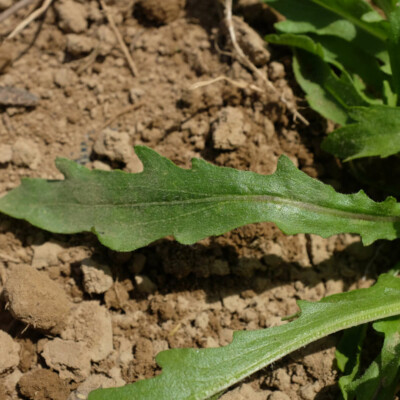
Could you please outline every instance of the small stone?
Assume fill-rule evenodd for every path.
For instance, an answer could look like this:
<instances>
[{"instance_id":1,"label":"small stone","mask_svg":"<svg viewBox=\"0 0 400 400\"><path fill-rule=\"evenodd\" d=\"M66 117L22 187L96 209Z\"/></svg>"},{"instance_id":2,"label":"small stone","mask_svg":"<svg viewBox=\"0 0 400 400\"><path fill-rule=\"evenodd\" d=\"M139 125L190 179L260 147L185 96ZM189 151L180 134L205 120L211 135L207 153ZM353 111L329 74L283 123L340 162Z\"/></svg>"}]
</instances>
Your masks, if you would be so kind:
<instances>
[{"instance_id":1,"label":"small stone","mask_svg":"<svg viewBox=\"0 0 400 400\"><path fill-rule=\"evenodd\" d=\"M153 282L145 275L136 275L135 278L136 287L139 292L146 294L150 294L154 293L157 289L157 285Z\"/></svg>"},{"instance_id":2,"label":"small stone","mask_svg":"<svg viewBox=\"0 0 400 400\"><path fill-rule=\"evenodd\" d=\"M218 113L217 121L213 125L213 133L212 133L214 148L222 150L233 150L244 144L246 140L246 136L243 132L244 128L244 118L243 113L239 109L232 107L226 107Z\"/></svg>"},{"instance_id":3,"label":"small stone","mask_svg":"<svg viewBox=\"0 0 400 400\"><path fill-rule=\"evenodd\" d=\"M268 73L270 80L274 81L285 77L285 69L283 64L275 61L272 61L269 65L268 69Z\"/></svg>"},{"instance_id":4,"label":"small stone","mask_svg":"<svg viewBox=\"0 0 400 400\"><path fill-rule=\"evenodd\" d=\"M326 289L325 293L325 297L328 296L335 294L342 293L344 290L344 284L343 280L336 280L330 279L326 281L325 285Z\"/></svg>"},{"instance_id":5,"label":"small stone","mask_svg":"<svg viewBox=\"0 0 400 400\"><path fill-rule=\"evenodd\" d=\"M12 337L9 334L2 330L0 330L0 374L7 372L17 367L19 363L20 359L19 355L20 349L20 345L14 341Z\"/></svg>"},{"instance_id":6,"label":"small stone","mask_svg":"<svg viewBox=\"0 0 400 400\"><path fill-rule=\"evenodd\" d=\"M241 386L230 391L229 391L220 398L220 400L266 400L267 394L263 391L257 391L249 384L242 384Z\"/></svg>"},{"instance_id":7,"label":"small stone","mask_svg":"<svg viewBox=\"0 0 400 400\"><path fill-rule=\"evenodd\" d=\"M235 312L239 314L245 309L246 305L246 301L243 299L237 294L232 294L234 295L230 295L223 298L223 304L226 309L231 313L235 313Z\"/></svg>"},{"instance_id":8,"label":"small stone","mask_svg":"<svg viewBox=\"0 0 400 400\"><path fill-rule=\"evenodd\" d=\"M129 340L125 337L120 337L116 339L119 343L118 356L120 364L127 366L132 360L133 362L133 348L132 341Z\"/></svg>"},{"instance_id":9,"label":"small stone","mask_svg":"<svg viewBox=\"0 0 400 400\"><path fill-rule=\"evenodd\" d=\"M39 399L44 400L65 400L69 393L69 389L62 379L54 372L47 369L37 369L28 372L22 376L18 383L19 390L23 396L33 400Z\"/></svg>"},{"instance_id":10,"label":"small stone","mask_svg":"<svg viewBox=\"0 0 400 400\"><path fill-rule=\"evenodd\" d=\"M93 169L101 170L105 171L109 171L113 169L107 164L101 161L97 160L94 160L92 164Z\"/></svg>"},{"instance_id":11,"label":"small stone","mask_svg":"<svg viewBox=\"0 0 400 400\"><path fill-rule=\"evenodd\" d=\"M315 266L330 259L332 255L332 253L328 251L327 240L317 235L311 234L309 236L310 240L311 256L313 265Z\"/></svg>"},{"instance_id":12,"label":"small stone","mask_svg":"<svg viewBox=\"0 0 400 400\"><path fill-rule=\"evenodd\" d=\"M76 75L71 69L65 68L61 68L56 70L54 74L53 80L55 84L59 87L64 88L74 84L77 80L77 76Z\"/></svg>"},{"instance_id":13,"label":"small stone","mask_svg":"<svg viewBox=\"0 0 400 400\"><path fill-rule=\"evenodd\" d=\"M276 267L282 264L284 255L282 247L277 243L273 242L267 242L265 246L265 254L262 259L265 264L272 267Z\"/></svg>"},{"instance_id":14,"label":"small stone","mask_svg":"<svg viewBox=\"0 0 400 400\"><path fill-rule=\"evenodd\" d=\"M133 151L133 150L128 133L124 132L120 132L107 128L102 131L96 140L93 147L94 152L100 156L106 157L113 161L126 162L129 158Z\"/></svg>"},{"instance_id":15,"label":"small stone","mask_svg":"<svg viewBox=\"0 0 400 400\"><path fill-rule=\"evenodd\" d=\"M113 281L111 269L106 265L98 263L91 259L86 259L82 261L81 268L83 275L83 284L86 292L90 294L94 293L99 294L106 292L113 285Z\"/></svg>"},{"instance_id":16,"label":"small stone","mask_svg":"<svg viewBox=\"0 0 400 400\"><path fill-rule=\"evenodd\" d=\"M50 266L56 265L59 263L58 254L65 250L60 244L53 242L47 242L43 244L36 246L37 245L32 246L33 250L33 256L31 264L33 268L39 269L44 268Z\"/></svg>"},{"instance_id":17,"label":"small stone","mask_svg":"<svg viewBox=\"0 0 400 400\"><path fill-rule=\"evenodd\" d=\"M87 15L86 10L83 4L70 0L64 0L62 1L57 1L55 4L55 8L59 19L58 24L63 31L67 33L80 33L86 30L87 26Z\"/></svg>"},{"instance_id":18,"label":"small stone","mask_svg":"<svg viewBox=\"0 0 400 400\"><path fill-rule=\"evenodd\" d=\"M96 301L85 301L79 304L77 308L73 310L67 322L67 326L61 334L62 339L75 341L84 344L88 356L92 361L97 362L106 358L113 350L112 324L111 317L107 309Z\"/></svg>"},{"instance_id":19,"label":"small stone","mask_svg":"<svg viewBox=\"0 0 400 400\"><path fill-rule=\"evenodd\" d=\"M86 400L90 392L96 389L103 388L108 388L115 387L116 383L113 379L101 374L91 374L85 381L79 385L77 389L70 394L67 400Z\"/></svg>"},{"instance_id":20,"label":"small stone","mask_svg":"<svg viewBox=\"0 0 400 400\"><path fill-rule=\"evenodd\" d=\"M139 0L136 4L136 11L148 21L160 25L166 24L171 22L178 18L181 12L185 6L186 0L165 0L161 2L158 0Z\"/></svg>"},{"instance_id":21,"label":"small stone","mask_svg":"<svg viewBox=\"0 0 400 400\"><path fill-rule=\"evenodd\" d=\"M40 152L37 144L33 140L24 138L19 138L12 147L12 162L16 165L22 167L28 167L31 169L37 169L40 159Z\"/></svg>"},{"instance_id":22,"label":"small stone","mask_svg":"<svg viewBox=\"0 0 400 400\"><path fill-rule=\"evenodd\" d=\"M54 339L45 343L43 347L42 355L47 365L51 368L59 372L60 379L71 379L77 381L81 381L89 376L91 367L90 356L89 352L86 347L86 343L73 341L74 340L63 340L59 338Z\"/></svg>"},{"instance_id":23,"label":"small stone","mask_svg":"<svg viewBox=\"0 0 400 400\"><path fill-rule=\"evenodd\" d=\"M129 99L132 104L136 103L145 93L145 92L143 89L139 88L131 88L129 91Z\"/></svg>"},{"instance_id":24,"label":"small stone","mask_svg":"<svg viewBox=\"0 0 400 400\"><path fill-rule=\"evenodd\" d=\"M115 35L110 28L106 25L102 25L97 29L97 33L96 35L98 40L99 46L98 51L101 56L105 56L109 54L116 44L116 40Z\"/></svg>"},{"instance_id":25,"label":"small stone","mask_svg":"<svg viewBox=\"0 0 400 400\"><path fill-rule=\"evenodd\" d=\"M57 334L61 332L65 325L65 321L69 314L71 309L71 304L62 288L46 275L29 266L19 264L15 265L10 264L8 269L7 280L4 287L3 294L5 299L9 304L9 309L12 315L17 319L35 328L43 330L53 334Z\"/></svg>"},{"instance_id":26,"label":"small stone","mask_svg":"<svg viewBox=\"0 0 400 400\"><path fill-rule=\"evenodd\" d=\"M126 161L126 166L125 170L131 173L138 173L143 171L143 165L141 161L134 151L133 149L130 153L129 157Z\"/></svg>"},{"instance_id":27,"label":"small stone","mask_svg":"<svg viewBox=\"0 0 400 400\"><path fill-rule=\"evenodd\" d=\"M74 56L79 56L83 54L86 54L90 52L95 48L95 44L92 38L86 36L74 34L67 34L66 37L66 48L67 52Z\"/></svg>"},{"instance_id":28,"label":"small stone","mask_svg":"<svg viewBox=\"0 0 400 400\"><path fill-rule=\"evenodd\" d=\"M5 391L9 393L10 394L16 391L18 381L19 381L23 374L22 373L19 369L15 369L12 373L5 375L2 380L2 384L4 385ZM18 398L17 396L13 397L11 395L11 399ZM4 399L1 397L1 388L0 391L0 399ZM5 399L8 399L7 396Z\"/></svg>"},{"instance_id":29,"label":"small stone","mask_svg":"<svg viewBox=\"0 0 400 400\"><path fill-rule=\"evenodd\" d=\"M10 145L4 144L2 145L0 145L0 164L4 164L10 162L12 159L12 148Z\"/></svg>"},{"instance_id":30,"label":"small stone","mask_svg":"<svg viewBox=\"0 0 400 400\"><path fill-rule=\"evenodd\" d=\"M268 396L267 400L290 400L290 397L286 394L283 392L279 391L275 391Z\"/></svg>"},{"instance_id":31,"label":"small stone","mask_svg":"<svg viewBox=\"0 0 400 400\"><path fill-rule=\"evenodd\" d=\"M203 312L197 316L194 322L196 328L198 328L204 330L208 327L209 323L209 316L207 312Z\"/></svg>"},{"instance_id":32,"label":"small stone","mask_svg":"<svg viewBox=\"0 0 400 400\"><path fill-rule=\"evenodd\" d=\"M5 10L13 5L13 0L0 0L0 11L1 11Z\"/></svg>"}]
</instances>

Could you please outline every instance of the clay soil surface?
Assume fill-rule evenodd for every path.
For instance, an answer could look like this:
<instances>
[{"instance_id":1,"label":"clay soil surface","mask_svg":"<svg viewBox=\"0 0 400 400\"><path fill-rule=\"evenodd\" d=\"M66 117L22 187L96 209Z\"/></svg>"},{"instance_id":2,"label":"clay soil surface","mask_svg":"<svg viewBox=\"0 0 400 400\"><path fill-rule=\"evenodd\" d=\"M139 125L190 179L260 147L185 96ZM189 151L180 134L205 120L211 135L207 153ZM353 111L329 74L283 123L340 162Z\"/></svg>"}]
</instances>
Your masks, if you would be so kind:
<instances>
[{"instance_id":1,"label":"clay soil surface","mask_svg":"<svg viewBox=\"0 0 400 400\"><path fill-rule=\"evenodd\" d=\"M291 73L291 56L289 50L265 46L261 35L272 31L277 15L256 0L239 0L234 10L239 43L249 57L276 89L267 91L262 81L236 59L223 21L223 8L217 0L107 1L108 8L135 62L139 74L134 77L98 1L54 0L47 13L0 47L0 196L18 185L22 177L63 179L54 162L57 156L66 157L90 168L109 170L115 168L137 173L142 167L132 147L139 144L149 146L182 167L189 168L191 158L200 157L219 165L266 174L274 173L279 155L286 154L304 172L346 191L346 180L340 163L320 150L320 141L332 127L308 109ZM341 235L325 239L311 235L284 236L272 223L245 226L219 237L212 237L191 246L182 246L169 237L133 252L117 253L104 248L92 234L66 235L50 234L21 221L0 215L0 399L65 400L83 399L93 388L119 386L160 374L154 356L162 350L181 347L218 347L230 343L233 331L266 328L282 324L281 317L297 312L297 299L316 301L324 296L372 284L377 269L383 270L391 265L376 245L364 248L357 236ZM334 335L287 357L244 381L223 396L224 400L336 399L339 394L333 353L340 335ZM4 38L39 2L35 2L0 23L0 34ZM292 115L295 107L312 123L308 127ZM2 11L17 1L0 0ZM209 84L211 79L226 77Z\"/></svg>"}]
</instances>

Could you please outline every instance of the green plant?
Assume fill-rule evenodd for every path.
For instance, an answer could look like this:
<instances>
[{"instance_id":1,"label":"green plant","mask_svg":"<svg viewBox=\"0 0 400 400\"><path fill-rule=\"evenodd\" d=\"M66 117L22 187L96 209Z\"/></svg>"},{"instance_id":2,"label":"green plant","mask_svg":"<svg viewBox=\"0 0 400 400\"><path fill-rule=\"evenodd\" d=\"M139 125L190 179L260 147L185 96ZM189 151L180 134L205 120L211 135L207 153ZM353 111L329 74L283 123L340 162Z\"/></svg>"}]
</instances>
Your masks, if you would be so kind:
<instances>
[{"instance_id":1,"label":"green plant","mask_svg":"<svg viewBox=\"0 0 400 400\"><path fill-rule=\"evenodd\" d=\"M382 238L393 239L399 236L400 206L392 197L381 203L372 202L363 192L347 195L336 193L333 188L308 176L299 170L283 155L279 161L277 171L269 176L215 166L202 160L195 159L191 170L178 169L172 162L146 147L136 147L136 151L144 166L144 172L137 174L130 174L120 171L91 171L67 159L57 159L57 166L66 178L62 181L48 181L40 179L28 179L0 200L0 211L14 217L24 219L39 227L58 233L93 231L103 244L115 250L124 251L134 250L166 235L174 235L178 241L189 244L207 236L221 233L244 224L262 221L273 221L287 233L309 232L327 236L342 232L359 233L366 244ZM374 287L328 297L316 303L301 301L299 314L290 318L295 320L283 326L257 331L237 332L231 345L216 349L176 349L160 353L156 360L165 370L159 377L117 389L93 391L89 400L108 399L206 399L219 393L239 380L302 346L334 332L375 320L400 315L400 280L393 275L383 274ZM390 366L397 359L397 335L392 335L393 325L400 323L397 318L379 326L388 337L388 345L381 350ZM385 351L388 346L396 352ZM346 362L342 361L343 368L348 367Z\"/></svg>"},{"instance_id":2,"label":"green plant","mask_svg":"<svg viewBox=\"0 0 400 400\"><path fill-rule=\"evenodd\" d=\"M279 34L267 35L266 40L270 43L291 46L294 52L293 68L296 79L304 91L311 107L325 117L343 126L327 136L323 144L323 148L341 158L348 160L369 156L387 157L400 151L400 98L400 11L399 2L395 0L375 0L376 4L381 7L381 13L364 0L263 0L285 16L286 20L276 23L275 27Z\"/></svg>"},{"instance_id":3,"label":"green plant","mask_svg":"<svg viewBox=\"0 0 400 400\"><path fill-rule=\"evenodd\" d=\"M173 235L180 243L189 244L211 235L217 235L244 224L272 220L287 234L314 233L326 237L340 232L359 233L366 245L381 238L390 240L400 237L400 205L392 196L380 203L374 202L364 192L348 195L335 192L333 188L308 176L299 170L284 156L280 158L276 172L269 176L219 167L195 158L191 169L185 171L146 147L135 147L145 170L138 174L128 174L121 171L92 171L65 159L57 159L57 168L66 176L64 181L28 179L0 200L0 211L16 218L24 219L37 226L58 233L94 232L103 244L117 251L134 250L164 236ZM118 399L216 399L226 388L289 353L331 333L348 328L337 351L337 365L344 375L339 382L344 399L393 399L400 372L400 281L396 268L388 273L381 275L374 286L328 297L318 302L299 301L300 312L290 317L290 323L264 330L236 332L232 343L226 347L211 349L177 349L161 352L156 358L163 371L158 377L116 389L96 390L90 394L89 400ZM289 45L295 48L293 65L296 78L306 94L311 107L342 126L325 139L324 148L342 158L351 159L376 155L384 157L400 151L400 110L398 106L400 90L400 56L397 50L400 33L400 8L397 1L385 0L376 1L389 18L385 18L363 0L266 0L288 18L276 25L279 35L268 35L270 43ZM365 372L361 374L361 352L366 331L366 323L378 320L372 327L385 336L381 352Z\"/></svg>"}]
</instances>

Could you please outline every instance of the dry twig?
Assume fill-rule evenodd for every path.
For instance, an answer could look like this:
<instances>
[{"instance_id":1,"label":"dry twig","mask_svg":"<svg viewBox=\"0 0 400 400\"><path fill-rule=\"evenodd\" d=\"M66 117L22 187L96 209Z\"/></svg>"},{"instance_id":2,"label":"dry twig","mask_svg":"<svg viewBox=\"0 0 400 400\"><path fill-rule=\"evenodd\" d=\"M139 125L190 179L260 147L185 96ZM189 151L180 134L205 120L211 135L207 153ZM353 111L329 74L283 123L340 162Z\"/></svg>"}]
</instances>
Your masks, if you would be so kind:
<instances>
[{"instance_id":1,"label":"dry twig","mask_svg":"<svg viewBox=\"0 0 400 400\"><path fill-rule=\"evenodd\" d=\"M1 13L0 14L0 23L4 21L11 16L20 10L20 9L25 7L29 5L35 1L36 0L21 0L11 6Z\"/></svg>"},{"instance_id":2,"label":"dry twig","mask_svg":"<svg viewBox=\"0 0 400 400\"><path fill-rule=\"evenodd\" d=\"M37 9L33 12L25 19L19 24L17 26L6 38L6 40L11 39L14 37L33 21L39 17L44 14L53 1L54 0L45 0L42 5L42 6Z\"/></svg>"},{"instance_id":3,"label":"dry twig","mask_svg":"<svg viewBox=\"0 0 400 400\"><path fill-rule=\"evenodd\" d=\"M274 93L277 93L277 90L264 74L254 65L244 53L242 49L238 44L232 18L232 0L225 0L225 17L230 38L231 38L232 44L237 54L240 61L247 67L258 77L261 79L269 90ZM309 123L298 111L291 107L289 105L286 99L280 94L280 101L286 105L288 109L292 113L294 117L300 119L305 125L309 125Z\"/></svg>"},{"instance_id":4,"label":"dry twig","mask_svg":"<svg viewBox=\"0 0 400 400\"><path fill-rule=\"evenodd\" d=\"M108 21L110 25L113 30L119 45L126 59L133 76L138 76L138 71L129 51L116 25L112 15L104 1L105 0L99 0L100 4L106 15Z\"/></svg>"},{"instance_id":5,"label":"dry twig","mask_svg":"<svg viewBox=\"0 0 400 400\"><path fill-rule=\"evenodd\" d=\"M199 82L194 84L189 87L189 90L195 90L199 88L203 87L216 83L220 81L226 81L233 85L234 86L241 88L239 89L244 89L248 88L254 91L260 92L264 91L257 86L246 82L241 80L240 81L236 80L234 80L226 76L222 75L210 80L204 81Z\"/></svg>"},{"instance_id":6,"label":"dry twig","mask_svg":"<svg viewBox=\"0 0 400 400\"><path fill-rule=\"evenodd\" d=\"M105 129L107 127L120 117L125 114L129 112L137 109L143 106L143 102L138 102L123 109L105 122L102 126L101 129Z\"/></svg>"}]
</instances>

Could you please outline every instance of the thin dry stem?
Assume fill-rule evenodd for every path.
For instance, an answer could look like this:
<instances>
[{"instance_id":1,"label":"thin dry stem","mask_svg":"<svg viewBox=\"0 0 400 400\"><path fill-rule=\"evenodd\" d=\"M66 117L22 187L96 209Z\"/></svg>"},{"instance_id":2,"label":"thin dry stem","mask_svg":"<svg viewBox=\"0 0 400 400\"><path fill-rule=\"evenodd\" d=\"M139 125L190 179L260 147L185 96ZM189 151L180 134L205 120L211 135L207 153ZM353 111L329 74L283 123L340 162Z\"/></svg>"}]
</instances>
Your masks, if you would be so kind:
<instances>
[{"instance_id":1,"label":"thin dry stem","mask_svg":"<svg viewBox=\"0 0 400 400\"><path fill-rule=\"evenodd\" d=\"M1 13L0 14L0 23L4 21L11 16L20 10L20 9L25 7L29 5L35 1L36 0L20 0L20 1L14 4Z\"/></svg>"},{"instance_id":2,"label":"thin dry stem","mask_svg":"<svg viewBox=\"0 0 400 400\"><path fill-rule=\"evenodd\" d=\"M125 114L129 112L137 109L143 106L144 104L143 102L139 102L134 104L133 104L123 109L116 114L105 122L102 126L101 129L105 129L107 127L115 121L120 117Z\"/></svg>"},{"instance_id":3,"label":"thin dry stem","mask_svg":"<svg viewBox=\"0 0 400 400\"><path fill-rule=\"evenodd\" d=\"M138 76L138 72L137 68L127 47L116 25L113 17L104 1L105 0L99 0L100 4L106 15L108 21L115 35L119 45L125 57L131 71L134 77Z\"/></svg>"},{"instance_id":4,"label":"thin dry stem","mask_svg":"<svg viewBox=\"0 0 400 400\"><path fill-rule=\"evenodd\" d=\"M216 83L220 81L226 81L233 85L242 89L244 89L248 88L254 91L261 92L262 94L263 90L256 86L257 85L250 84L244 81L241 81L233 80L226 76L222 75L210 80L204 81L199 82L194 84L189 87L189 90L195 90L199 88L203 87Z\"/></svg>"},{"instance_id":5,"label":"thin dry stem","mask_svg":"<svg viewBox=\"0 0 400 400\"><path fill-rule=\"evenodd\" d=\"M45 0L42 5L42 6L37 9L33 12L25 19L19 24L17 26L6 38L6 40L12 39L14 37L24 29L33 21L39 17L44 14L53 1L54 0Z\"/></svg>"},{"instance_id":6,"label":"thin dry stem","mask_svg":"<svg viewBox=\"0 0 400 400\"><path fill-rule=\"evenodd\" d=\"M277 90L264 74L256 67L244 53L242 49L238 44L234 27L232 16L232 0L225 0L225 16L228 30L234 49L236 52L240 61L247 67L259 78L263 81L267 88L272 92L276 94ZM298 111L294 109L289 105L287 100L281 95L279 96L280 101L285 104L289 111L293 114L294 118L300 119L305 125L309 125L309 122Z\"/></svg>"}]
</instances>

